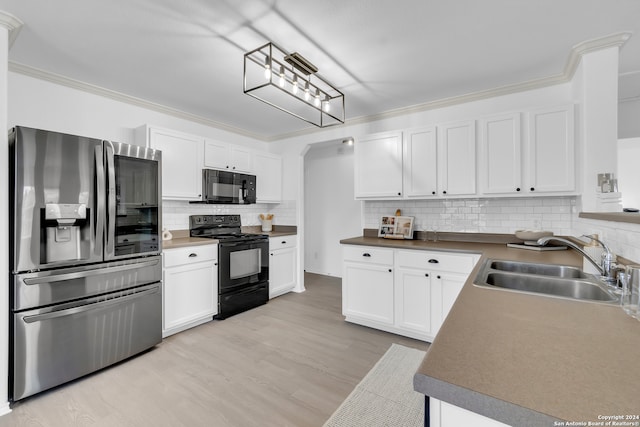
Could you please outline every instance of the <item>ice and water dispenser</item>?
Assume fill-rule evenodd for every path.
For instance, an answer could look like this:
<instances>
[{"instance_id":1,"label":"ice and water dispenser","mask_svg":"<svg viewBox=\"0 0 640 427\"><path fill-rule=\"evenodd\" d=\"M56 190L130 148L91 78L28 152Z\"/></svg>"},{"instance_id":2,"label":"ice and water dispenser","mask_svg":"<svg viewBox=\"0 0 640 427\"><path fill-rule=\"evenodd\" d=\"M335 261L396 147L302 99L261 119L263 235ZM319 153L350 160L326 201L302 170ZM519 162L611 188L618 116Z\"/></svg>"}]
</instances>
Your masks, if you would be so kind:
<instances>
[{"instance_id":1,"label":"ice and water dispenser","mask_svg":"<svg viewBox=\"0 0 640 427\"><path fill-rule=\"evenodd\" d=\"M45 251L40 251L47 258L42 262L47 263L62 261L79 260L85 258L87 254L83 255L83 242L82 235L89 232L90 223L87 219L88 211L85 204L46 204L44 211L44 221L42 221L43 227L45 229L44 240Z\"/></svg>"}]
</instances>

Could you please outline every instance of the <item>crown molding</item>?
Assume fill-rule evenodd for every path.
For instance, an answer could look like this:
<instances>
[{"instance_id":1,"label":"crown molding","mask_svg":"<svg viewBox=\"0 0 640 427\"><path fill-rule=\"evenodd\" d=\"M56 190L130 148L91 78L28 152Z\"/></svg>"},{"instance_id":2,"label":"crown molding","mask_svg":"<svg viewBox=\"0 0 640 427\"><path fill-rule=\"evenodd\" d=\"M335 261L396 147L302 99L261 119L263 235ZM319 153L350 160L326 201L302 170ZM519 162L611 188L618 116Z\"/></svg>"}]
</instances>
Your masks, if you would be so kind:
<instances>
[{"instance_id":1,"label":"crown molding","mask_svg":"<svg viewBox=\"0 0 640 427\"><path fill-rule=\"evenodd\" d=\"M416 113L496 97L547 87L568 82L573 78L583 55L599 50L612 47L621 47L632 37L633 32L621 32L608 35L601 38L593 39L582 42L573 46L562 73L546 77L471 93L442 99L387 111L377 114L347 119L343 125L347 126L367 123ZM321 132L323 129L308 129L274 136L269 141L285 139Z\"/></svg>"},{"instance_id":2,"label":"crown molding","mask_svg":"<svg viewBox=\"0 0 640 427\"><path fill-rule=\"evenodd\" d=\"M0 25L6 28L9 32L8 44L9 48L11 48L21 29L23 25L23 22L12 14L0 10Z\"/></svg>"},{"instance_id":3,"label":"crown molding","mask_svg":"<svg viewBox=\"0 0 640 427\"><path fill-rule=\"evenodd\" d=\"M622 47L632 37L633 32L621 32L582 42L573 46L562 73L550 76L457 96L451 97L387 111L382 113L358 117L346 120L343 126L357 125L410 114L501 96L547 87L568 82L573 78L583 55L599 50L612 47ZM332 128L312 128L270 136L261 135L194 114L76 80L67 77L15 62L9 61L9 70L32 77L69 87L180 118L266 142L272 142L322 132ZM22 24L18 19L9 14L5 14L19 23L18 30ZM0 12L0 24L2 24L3 12Z\"/></svg>"},{"instance_id":4,"label":"crown molding","mask_svg":"<svg viewBox=\"0 0 640 427\"><path fill-rule=\"evenodd\" d=\"M132 96L80 81L23 64L9 61L8 66L9 71L15 72L21 74L38 79L61 85L125 103L169 115L215 128L259 140L264 141L264 136L236 127L201 116Z\"/></svg>"},{"instance_id":5,"label":"crown molding","mask_svg":"<svg viewBox=\"0 0 640 427\"><path fill-rule=\"evenodd\" d=\"M630 31L615 33L603 37L589 40L579 43L573 46L563 72L567 79L571 79L577 69L583 55L596 51L608 48L615 47L621 48L631 37L634 33Z\"/></svg>"}]
</instances>

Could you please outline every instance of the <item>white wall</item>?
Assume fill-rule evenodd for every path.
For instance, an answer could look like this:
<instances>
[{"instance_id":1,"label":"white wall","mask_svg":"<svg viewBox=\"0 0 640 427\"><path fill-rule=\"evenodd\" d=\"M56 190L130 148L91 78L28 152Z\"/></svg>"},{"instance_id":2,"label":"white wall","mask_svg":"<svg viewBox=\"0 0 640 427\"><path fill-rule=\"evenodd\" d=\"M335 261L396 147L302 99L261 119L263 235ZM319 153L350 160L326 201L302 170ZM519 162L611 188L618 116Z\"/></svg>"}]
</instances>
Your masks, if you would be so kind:
<instances>
[{"instance_id":1,"label":"white wall","mask_svg":"<svg viewBox=\"0 0 640 427\"><path fill-rule=\"evenodd\" d=\"M0 283L0 416L10 411L8 403L8 357L9 327L8 323L9 315L9 276L10 272L9 261L9 240L6 232L9 228L8 210L9 190L8 162L9 153L7 132L1 131L0 136L0 172L0 203L1 207L0 212L0 258L0 277L4 278ZM7 67L9 42L9 34L8 29L3 23L0 27L0 129L7 129L8 96L7 91L8 71Z\"/></svg>"},{"instance_id":2,"label":"white wall","mask_svg":"<svg viewBox=\"0 0 640 427\"><path fill-rule=\"evenodd\" d=\"M145 124L152 125L263 150L270 149L267 143L241 135L186 120L148 109L65 86L37 79L10 71L8 82L8 127L19 125L129 143L134 142L134 129Z\"/></svg>"},{"instance_id":3,"label":"white wall","mask_svg":"<svg viewBox=\"0 0 640 427\"><path fill-rule=\"evenodd\" d=\"M640 98L635 98L637 99L626 100L618 104L618 138L627 138L640 137Z\"/></svg>"},{"instance_id":4,"label":"white wall","mask_svg":"<svg viewBox=\"0 0 640 427\"><path fill-rule=\"evenodd\" d=\"M342 276L342 252L339 240L359 235L362 231L361 211L363 202L354 200L353 146L347 146L339 141L326 144L318 144L310 149L304 157L304 222L305 226L304 267L307 272L336 276Z\"/></svg>"},{"instance_id":5,"label":"white wall","mask_svg":"<svg viewBox=\"0 0 640 427\"><path fill-rule=\"evenodd\" d=\"M622 203L624 207L640 209L640 137L632 138L620 139L617 146L618 162L618 172L617 177L620 191L622 192Z\"/></svg>"}]
</instances>

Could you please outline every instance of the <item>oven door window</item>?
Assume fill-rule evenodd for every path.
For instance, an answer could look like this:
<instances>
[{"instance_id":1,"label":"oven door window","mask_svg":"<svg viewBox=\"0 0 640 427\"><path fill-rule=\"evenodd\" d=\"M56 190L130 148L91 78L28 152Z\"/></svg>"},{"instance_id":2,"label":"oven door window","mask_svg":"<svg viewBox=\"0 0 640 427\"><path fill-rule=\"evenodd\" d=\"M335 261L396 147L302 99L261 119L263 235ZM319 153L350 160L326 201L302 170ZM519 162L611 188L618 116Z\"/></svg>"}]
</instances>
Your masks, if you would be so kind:
<instances>
[{"instance_id":1,"label":"oven door window","mask_svg":"<svg viewBox=\"0 0 640 427\"><path fill-rule=\"evenodd\" d=\"M258 248L252 248L252 249L230 252L230 278L231 280L258 275L261 270L261 250Z\"/></svg>"}]
</instances>

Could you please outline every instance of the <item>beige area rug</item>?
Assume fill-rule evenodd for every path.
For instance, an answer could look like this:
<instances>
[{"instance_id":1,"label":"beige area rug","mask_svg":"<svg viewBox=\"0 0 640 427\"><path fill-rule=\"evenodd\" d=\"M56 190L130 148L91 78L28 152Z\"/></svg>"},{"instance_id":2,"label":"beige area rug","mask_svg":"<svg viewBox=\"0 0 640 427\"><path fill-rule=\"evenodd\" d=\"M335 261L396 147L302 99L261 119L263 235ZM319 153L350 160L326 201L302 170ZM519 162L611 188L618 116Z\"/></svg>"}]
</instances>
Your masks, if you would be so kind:
<instances>
[{"instance_id":1,"label":"beige area rug","mask_svg":"<svg viewBox=\"0 0 640 427\"><path fill-rule=\"evenodd\" d=\"M418 427L424 426L424 395L413 390L413 377L424 357L426 352L394 344L389 349L334 413L324 425L324 427L409 427L413 426Z\"/></svg>"}]
</instances>

